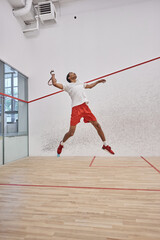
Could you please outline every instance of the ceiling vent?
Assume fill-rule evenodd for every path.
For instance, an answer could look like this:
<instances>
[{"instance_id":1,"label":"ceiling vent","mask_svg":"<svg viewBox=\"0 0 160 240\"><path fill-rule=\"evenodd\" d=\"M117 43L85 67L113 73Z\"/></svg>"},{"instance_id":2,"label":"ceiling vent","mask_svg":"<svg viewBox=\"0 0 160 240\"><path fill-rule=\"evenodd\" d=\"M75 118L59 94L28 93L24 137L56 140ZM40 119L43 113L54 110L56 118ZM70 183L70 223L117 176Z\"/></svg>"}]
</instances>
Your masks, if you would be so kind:
<instances>
[{"instance_id":1,"label":"ceiling vent","mask_svg":"<svg viewBox=\"0 0 160 240\"><path fill-rule=\"evenodd\" d=\"M38 3L38 14L40 19L43 24L45 22L43 21L54 20L56 23L57 19L57 15L55 7L52 1L44 1L46 2L42 2Z\"/></svg>"}]
</instances>

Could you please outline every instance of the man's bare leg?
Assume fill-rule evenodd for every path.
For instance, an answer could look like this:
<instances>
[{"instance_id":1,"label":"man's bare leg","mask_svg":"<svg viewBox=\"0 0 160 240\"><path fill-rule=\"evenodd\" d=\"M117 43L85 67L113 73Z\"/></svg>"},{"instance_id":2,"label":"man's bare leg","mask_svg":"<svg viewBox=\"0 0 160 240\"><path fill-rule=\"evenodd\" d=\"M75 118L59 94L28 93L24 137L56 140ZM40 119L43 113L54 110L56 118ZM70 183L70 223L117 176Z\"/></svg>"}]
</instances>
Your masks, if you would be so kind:
<instances>
[{"instance_id":1,"label":"man's bare leg","mask_svg":"<svg viewBox=\"0 0 160 240\"><path fill-rule=\"evenodd\" d=\"M70 127L69 131L65 134L63 139L62 142L66 142L68 139L74 135L76 128L76 126L70 126Z\"/></svg>"},{"instance_id":2,"label":"man's bare leg","mask_svg":"<svg viewBox=\"0 0 160 240\"><path fill-rule=\"evenodd\" d=\"M56 156L60 156L60 155L62 151L63 146L64 148L64 141L65 143L68 139L74 135L76 128L76 126L70 126L70 127L69 131L65 134L63 139L60 143L59 148L58 146L57 153L58 155Z\"/></svg>"},{"instance_id":3,"label":"man's bare leg","mask_svg":"<svg viewBox=\"0 0 160 240\"><path fill-rule=\"evenodd\" d=\"M96 129L98 133L98 134L102 140L103 142L102 150L103 148L103 150L107 150L109 153L114 154L114 153L110 146L106 144L106 139L103 131L100 125L97 121L91 121L91 123Z\"/></svg>"},{"instance_id":4,"label":"man's bare leg","mask_svg":"<svg viewBox=\"0 0 160 240\"><path fill-rule=\"evenodd\" d=\"M106 139L103 131L100 125L97 121L91 121L90 123L94 126L97 131L98 135L99 135L103 142L107 140Z\"/></svg>"}]
</instances>

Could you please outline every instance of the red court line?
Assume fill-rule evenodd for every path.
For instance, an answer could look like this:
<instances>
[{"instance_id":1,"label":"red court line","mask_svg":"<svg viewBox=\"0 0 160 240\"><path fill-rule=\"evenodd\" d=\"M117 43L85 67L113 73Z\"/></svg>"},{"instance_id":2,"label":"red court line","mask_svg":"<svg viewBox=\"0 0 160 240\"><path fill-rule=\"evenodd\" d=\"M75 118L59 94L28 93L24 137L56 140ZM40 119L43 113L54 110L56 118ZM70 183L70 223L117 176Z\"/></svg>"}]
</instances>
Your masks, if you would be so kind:
<instances>
[{"instance_id":1,"label":"red court line","mask_svg":"<svg viewBox=\"0 0 160 240\"><path fill-rule=\"evenodd\" d=\"M116 166L118 165L110 166L92 166L93 162L95 158L94 158L91 163L90 166L91 168L91 166L94 167L98 167L109 168L107 167L116 168L128 168L132 167L136 168L140 167L138 168L142 167L144 168L148 168L151 166Z\"/></svg>"},{"instance_id":2,"label":"red court line","mask_svg":"<svg viewBox=\"0 0 160 240\"><path fill-rule=\"evenodd\" d=\"M90 167L91 167L96 157L97 156L94 156L89 166Z\"/></svg>"},{"instance_id":3,"label":"red court line","mask_svg":"<svg viewBox=\"0 0 160 240\"><path fill-rule=\"evenodd\" d=\"M75 186L60 186L44 185L37 185L21 184L6 184L0 183L0 186L9 186L26 187L32 187L49 188L58 188L75 189L79 189L100 190L110 190L127 191L139 191L160 192L160 189L142 189L138 188L140 189L132 188L114 188L98 187L91 187Z\"/></svg>"},{"instance_id":4,"label":"red court line","mask_svg":"<svg viewBox=\"0 0 160 240\"><path fill-rule=\"evenodd\" d=\"M123 71L125 71L138 66L154 61L160 59L160 57L156 57L158 58L154 58L144 62L136 64L137 65L133 65L129 67L116 71L100 77L96 78L92 80L87 81L84 83L94 82L92 81L98 80L102 78L103 78L119 73ZM61 91L57 91L59 92L55 92L55 93L44 96L30 101L27 103L29 103L39 100L43 98L45 98L49 96L51 96L58 93L63 92Z\"/></svg>"},{"instance_id":5,"label":"red court line","mask_svg":"<svg viewBox=\"0 0 160 240\"><path fill-rule=\"evenodd\" d=\"M65 90L60 90L62 91L55 92L51 94L47 95L44 96L30 101L27 103L31 103L44 98L57 94L63 92Z\"/></svg>"},{"instance_id":6,"label":"red court line","mask_svg":"<svg viewBox=\"0 0 160 240\"><path fill-rule=\"evenodd\" d=\"M133 65L129 67L116 71L108 74L94 79L86 82L87 83L97 80L99 80L99 79L107 77L121 72L124 71L128 70L135 67L148 63L156 60L160 59L160 57L156 57L158 58L154 58L144 62L136 64L137 65Z\"/></svg>"},{"instance_id":7,"label":"red court line","mask_svg":"<svg viewBox=\"0 0 160 240\"><path fill-rule=\"evenodd\" d=\"M22 102L28 103L28 101L23 100L9 95L5 94L0 92L0 95L4 95L3 96L11 98Z\"/></svg>"},{"instance_id":8,"label":"red court line","mask_svg":"<svg viewBox=\"0 0 160 240\"><path fill-rule=\"evenodd\" d=\"M116 71L100 77L84 82L86 83L93 82L93 81L98 80L102 78L104 78L118 73L128 70L132 68L137 67L144 64L160 59L160 57L156 57L156 58L151 59L147 61L136 64L123 69L119 70ZM14 97L0 92L0 95L6 96L12 98L23 102L30 103L37 101L50 96L63 92L63 90L55 92L51 94L50 94L34 99L30 101L27 101L17 98Z\"/></svg>"},{"instance_id":9,"label":"red court line","mask_svg":"<svg viewBox=\"0 0 160 240\"><path fill-rule=\"evenodd\" d=\"M153 168L160 174L160 169L159 171L156 167L143 157L141 155L141 158L145 161Z\"/></svg>"},{"instance_id":10,"label":"red court line","mask_svg":"<svg viewBox=\"0 0 160 240\"><path fill-rule=\"evenodd\" d=\"M91 166L94 167L101 167L105 168L106 167L119 168L128 168L132 167L136 168L140 167L139 168L143 167L144 168L150 168L150 166Z\"/></svg>"}]
</instances>

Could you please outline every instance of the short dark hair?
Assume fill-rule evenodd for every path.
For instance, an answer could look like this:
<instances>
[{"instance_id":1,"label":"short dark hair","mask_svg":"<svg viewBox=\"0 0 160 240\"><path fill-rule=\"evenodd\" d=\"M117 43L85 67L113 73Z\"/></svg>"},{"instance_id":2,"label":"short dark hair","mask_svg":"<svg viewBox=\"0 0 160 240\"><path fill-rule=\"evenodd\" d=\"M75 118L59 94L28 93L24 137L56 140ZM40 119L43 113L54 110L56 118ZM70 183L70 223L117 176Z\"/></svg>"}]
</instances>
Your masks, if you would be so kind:
<instances>
[{"instance_id":1,"label":"short dark hair","mask_svg":"<svg viewBox=\"0 0 160 240\"><path fill-rule=\"evenodd\" d=\"M66 79L70 84L71 82L69 78L70 73L68 73L66 77Z\"/></svg>"}]
</instances>

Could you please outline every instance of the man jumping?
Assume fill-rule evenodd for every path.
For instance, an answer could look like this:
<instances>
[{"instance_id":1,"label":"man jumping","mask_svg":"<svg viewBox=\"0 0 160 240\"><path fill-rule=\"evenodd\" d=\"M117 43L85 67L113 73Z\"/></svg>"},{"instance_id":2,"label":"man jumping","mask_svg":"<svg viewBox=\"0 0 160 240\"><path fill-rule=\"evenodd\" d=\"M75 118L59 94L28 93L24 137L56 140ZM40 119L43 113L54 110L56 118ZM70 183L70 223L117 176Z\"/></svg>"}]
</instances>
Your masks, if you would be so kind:
<instances>
[{"instance_id":1,"label":"man jumping","mask_svg":"<svg viewBox=\"0 0 160 240\"><path fill-rule=\"evenodd\" d=\"M107 151L112 154L114 154L110 146L106 144L106 139L103 131L95 116L93 114L88 106L88 101L84 91L84 89L90 89L94 87L98 84L100 83L104 83L107 81L104 79L102 79L93 83L89 84L83 83L77 80L77 76L74 72L69 72L66 78L68 82L68 83L64 85L60 83L57 83L57 81L55 77L54 71L51 71L52 78L51 78L53 86L54 86L65 91L70 95L72 102L72 111L71 116L70 127L69 131L65 134L62 141L61 141L59 146L57 150L57 154L61 154L64 144L68 139L74 135L76 129L76 125L79 123L81 118L84 118L84 122L87 123L91 123L95 128L103 143L102 149Z\"/></svg>"}]
</instances>

